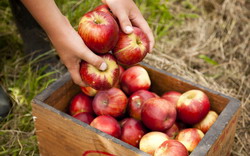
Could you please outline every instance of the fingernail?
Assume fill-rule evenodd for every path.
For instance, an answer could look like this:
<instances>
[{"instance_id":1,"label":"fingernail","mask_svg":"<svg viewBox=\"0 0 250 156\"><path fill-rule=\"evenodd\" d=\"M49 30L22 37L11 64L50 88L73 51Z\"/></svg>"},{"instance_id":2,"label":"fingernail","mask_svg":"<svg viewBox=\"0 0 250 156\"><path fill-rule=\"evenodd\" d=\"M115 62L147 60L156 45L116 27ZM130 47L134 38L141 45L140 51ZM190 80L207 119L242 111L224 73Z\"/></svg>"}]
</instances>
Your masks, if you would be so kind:
<instances>
[{"instance_id":1,"label":"fingernail","mask_svg":"<svg viewBox=\"0 0 250 156\"><path fill-rule=\"evenodd\" d=\"M103 71L107 69L107 65L104 61L100 66L99 69Z\"/></svg>"},{"instance_id":2,"label":"fingernail","mask_svg":"<svg viewBox=\"0 0 250 156\"><path fill-rule=\"evenodd\" d=\"M130 26L126 26L125 29L126 33L130 33L133 32L133 28Z\"/></svg>"}]
</instances>

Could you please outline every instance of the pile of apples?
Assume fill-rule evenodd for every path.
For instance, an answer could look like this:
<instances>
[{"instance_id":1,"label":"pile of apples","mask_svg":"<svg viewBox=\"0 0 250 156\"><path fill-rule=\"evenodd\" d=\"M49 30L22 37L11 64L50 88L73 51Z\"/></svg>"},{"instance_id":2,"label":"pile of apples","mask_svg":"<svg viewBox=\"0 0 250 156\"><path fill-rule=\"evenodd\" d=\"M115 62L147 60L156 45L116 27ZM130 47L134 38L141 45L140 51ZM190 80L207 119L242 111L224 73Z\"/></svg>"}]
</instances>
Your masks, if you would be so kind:
<instances>
[{"instance_id":1,"label":"pile of apples","mask_svg":"<svg viewBox=\"0 0 250 156\"><path fill-rule=\"evenodd\" d=\"M100 5L91 11L84 14L80 21L78 28L78 32L81 37L88 48L98 55L103 58L106 63L108 67L104 72L96 68L92 65L84 61L81 62L80 69L80 74L82 79L86 84L95 89L100 90L104 90L109 89L117 83L119 75L119 69L118 64L121 64L130 66L142 61L149 51L149 40L147 36L141 29L137 27L133 27L133 32L130 34L125 34L121 29L118 23L118 19L114 16L110 10L107 5Z\"/></svg>"},{"instance_id":2,"label":"pile of apples","mask_svg":"<svg viewBox=\"0 0 250 156\"><path fill-rule=\"evenodd\" d=\"M192 152L204 135L216 120L218 116L217 113L210 109L210 103L206 94L200 90L190 90L183 93L175 91L167 91L160 95L152 91L151 90L151 80L147 71L141 66L135 65L125 69L120 65L120 73L119 80L116 86L106 90L95 90L95 92L91 91L90 87L82 87L82 91L72 98L69 105L69 113L74 117L88 124L93 127L98 129L131 145L138 148L143 151L155 156L173 155L184 156L191 152Z\"/></svg>"},{"instance_id":3,"label":"pile of apples","mask_svg":"<svg viewBox=\"0 0 250 156\"><path fill-rule=\"evenodd\" d=\"M86 14L81 18L78 31L84 42L91 50L103 58L108 66L107 70L101 71L89 63L82 61L80 67L80 74L84 82L88 84L88 87L81 87L81 92L74 96L70 102L69 107L69 114L81 121L89 125L123 141L149 154L156 156L174 155L185 156L192 152L205 134L218 117L217 113L210 109L210 102L206 94L200 90L190 90L183 93L175 91L167 91L161 95L151 91L151 80L147 70L137 64L145 57L149 50L149 41L146 35L138 28L134 27L133 33L128 35L122 32L118 24L117 19L110 11L107 5L101 5Z\"/></svg>"}]
</instances>

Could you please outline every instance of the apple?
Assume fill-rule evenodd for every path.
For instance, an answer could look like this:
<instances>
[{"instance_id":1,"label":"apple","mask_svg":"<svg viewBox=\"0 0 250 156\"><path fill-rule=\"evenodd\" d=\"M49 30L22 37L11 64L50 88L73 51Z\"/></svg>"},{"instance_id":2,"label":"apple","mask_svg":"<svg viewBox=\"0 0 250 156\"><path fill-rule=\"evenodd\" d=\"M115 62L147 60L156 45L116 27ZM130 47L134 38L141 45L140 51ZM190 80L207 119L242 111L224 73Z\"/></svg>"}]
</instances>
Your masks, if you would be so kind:
<instances>
[{"instance_id":1,"label":"apple","mask_svg":"<svg viewBox=\"0 0 250 156\"><path fill-rule=\"evenodd\" d=\"M175 107L177 104L178 100L181 95L181 93L176 91L167 91L169 92L165 92L161 97L167 100L173 104Z\"/></svg>"},{"instance_id":2,"label":"apple","mask_svg":"<svg viewBox=\"0 0 250 156\"><path fill-rule=\"evenodd\" d=\"M78 29L78 32L81 37L88 48L92 50L93 52L101 54L107 53L113 49L117 43L119 35L119 27L117 23L113 17L108 13L101 11L91 11L85 14L84 14L80 21Z\"/></svg>"},{"instance_id":3,"label":"apple","mask_svg":"<svg viewBox=\"0 0 250 156\"><path fill-rule=\"evenodd\" d=\"M176 119L176 110L174 106L168 101L162 98L151 98L149 99L143 103L143 105L141 113L141 119L145 126L154 131L165 131L171 127L174 123Z\"/></svg>"},{"instance_id":4,"label":"apple","mask_svg":"<svg viewBox=\"0 0 250 156\"><path fill-rule=\"evenodd\" d=\"M123 127L123 125L131 118L129 117L124 117L126 118L122 118L119 122L120 126Z\"/></svg>"},{"instance_id":5,"label":"apple","mask_svg":"<svg viewBox=\"0 0 250 156\"><path fill-rule=\"evenodd\" d=\"M109 5L103 4L98 6L94 9L92 10L95 11L101 11L109 14L114 18L116 18L108 6Z\"/></svg>"},{"instance_id":6,"label":"apple","mask_svg":"<svg viewBox=\"0 0 250 156\"><path fill-rule=\"evenodd\" d=\"M125 142L135 147L139 147L139 142L141 138L146 132L146 130L142 122L132 118L128 118L124 123L122 126L121 132L121 136L120 139Z\"/></svg>"},{"instance_id":7,"label":"apple","mask_svg":"<svg viewBox=\"0 0 250 156\"><path fill-rule=\"evenodd\" d=\"M117 59L119 63L126 65L133 65L141 61L142 61L149 51L149 40L147 36L140 28L134 27L133 28L133 32L130 34L126 34L122 31L119 32L119 39L116 45L112 51L114 55Z\"/></svg>"},{"instance_id":8,"label":"apple","mask_svg":"<svg viewBox=\"0 0 250 156\"><path fill-rule=\"evenodd\" d=\"M119 67L114 57L110 54L105 54L103 55L99 55L103 58L107 65L108 66L106 70L104 71L102 71L98 69L92 65L83 60L81 61L80 68L80 74L83 81L89 86L97 90L106 90L111 88L115 85L119 78Z\"/></svg>"},{"instance_id":9,"label":"apple","mask_svg":"<svg viewBox=\"0 0 250 156\"><path fill-rule=\"evenodd\" d=\"M147 90L149 89L151 85L151 81L147 71L144 68L140 66L132 66L124 71L122 75L120 77L120 84L123 91L128 95L130 95L135 92L142 89Z\"/></svg>"},{"instance_id":10,"label":"apple","mask_svg":"<svg viewBox=\"0 0 250 156\"><path fill-rule=\"evenodd\" d=\"M121 117L125 114L128 100L126 95L125 95L121 89L117 88L110 88L112 89L101 91L99 91L96 95L93 100L93 104L92 104L95 114L100 115L108 115L112 116L116 118Z\"/></svg>"},{"instance_id":11,"label":"apple","mask_svg":"<svg viewBox=\"0 0 250 156\"><path fill-rule=\"evenodd\" d=\"M119 78L120 80L120 77L123 73L125 70L121 65L117 65L119 66ZM120 88L120 84L119 80L118 80L114 86L114 87L119 88Z\"/></svg>"},{"instance_id":12,"label":"apple","mask_svg":"<svg viewBox=\"0 0 250 156\"><path fill-rule=\"evenodd\" d=\"M95 118L93 114L86 112L83 112L73 115L73 117L79 120L88 124L90 124L93 120Z\"/></svg>"},{"instance_id":13,"label":"apple","mask_svg":"<svg viewBox=\"0 0 250 156\"><path fill-rule=\"evenodd\" d=\"M120 75L125 71L124 67L120 65L118 65L119 67Z\"/></svg>"},{"instance_id":14,"label":"apple","mask_svg":"<svg viewBox=\"0 0 250 156\"><path fill-rule=\"evenodd\" d=\"M87 95L92 97L95 96L98 91L95 89L91 87L87 86L84 87L80 86L82 92L86 94Z\"/></svg>"},{"instance_id":15,"label":"apple","mask_svg":"<svg viewBox=\"0 0 250 156\"><path fill-rule=\"evenodd\" d=\"M172 139L174 139L177 135L179 132L180 131L177 123L175 122L170 128L165 131L166 134Z\"/></svg>"},{"instance_id":16,"label":"apple","mask_svg":"<svg viewBox=\"0 0 250 156\"><path fill-rule=\"evenodd\" d=\"M83 93L81 92L80 92L71 99L69 107L69 113L72 115L79 114L77 113L83 112L87 112L93 114L94 114L94 112L92 106L92 98L91 98Z\"/></svg>"},{"instance_id":17,"label":"apple","mask_svg":"<svg viewBox=\"0 0 250 156\"><path fill-rule=\"evenodd\" d=\"M90 124L90 126L91 126L104 132L108 134L117 138L120 138L121 134L121 128L118 122L114 117L106 115L99 115L101 116L97 116Z\"/></svg>"},{"instance_id":18,"label":"apple","mask_svg":"<svg viewBox=\"0 0 250 156\"><path fill-rule=\"evenodd\" d=\"M129 116L134 118L138 120L141 120L141 114L142 104L147 100L154 97L157 97L157 95L152 92L148 91L149 90L145 90L141 89L143 90L139 90L135 92L131 95L130 96L128 100L128 108L127 110L129 114Z\"/></svg>"},{"instance_id":19,"label":"apple","mask_svg":"<svg viewBox=\"0 0 250 156\"><path fill-rule=\"evenodd\" d=\"M177 140L183 144L189 152L192 152L204 136L204 133L200 130L196 128L189 128L181 130L177 136L176 135L176 140Z\"/></svg>"},{"instance_id":20,"label":"apple","mask_svg":"<svg viewBox=\"0 0 250 156\"><path fill-rule=\"evenodd\" d=\"M206 116L210 109L210 102L206 94L200 90L191 90L187 91L180 96L176 106L178 117L181 121L187 124L191 124L191 125L195 124L199 122Z\"/></svg>"},{"instance_id":21,"label":"apple","mask_svg":"<svg viewBox=\"0 0 250 156\"><path fill-rule=\"evenodd\" d=\"M149 154L153 155L155 151L164 141L169 140L169 138L165 133L157 131L152 131L147 133L141 138L141 139L139 143L139 149Z\"/></svg>"},{"instance_id":22,"label":"apple","mask_svg":"<svg viewBox=\"0 0 250 156\"><path fill-rule=\"evenodd\" d=\"M198 128L199 129L204 133L206 133L209 129L214 123L217 119L218 118L218 114L214 111L210 110L203 120L193 126L194 128Z\"/></svg>"},{"instance_id":23,"label":"apple","mask_svg":"<svg viewBox=\"0 0 250 156\"><path fill-rule=\"evenodd\" d=\"M186 148L183 144L176 140L169 140L165 141L155 150L154 155L155 156L188 156L189 154Z\"/></svg>"}]
</instances>

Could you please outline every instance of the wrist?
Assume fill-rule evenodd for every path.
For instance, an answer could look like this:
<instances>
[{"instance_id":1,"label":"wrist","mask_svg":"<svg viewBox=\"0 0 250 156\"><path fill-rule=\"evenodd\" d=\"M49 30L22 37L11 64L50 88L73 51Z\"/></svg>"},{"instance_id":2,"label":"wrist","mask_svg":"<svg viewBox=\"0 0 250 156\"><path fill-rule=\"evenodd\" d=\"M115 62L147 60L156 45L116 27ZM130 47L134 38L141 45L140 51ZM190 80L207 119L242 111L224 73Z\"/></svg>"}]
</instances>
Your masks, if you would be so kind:
<instances>
[{"instance_id":1,"label":"wrist","mask_svg":"<svg viewBox=\"0 0 250 156\"><path fill-rule=\"evenodd\" d=\"M71 31L75 29L71 26L71 25L69 21L66 17L62 15L59 20L58 18L51 26L47 27L47 29L45 29L46 32L49 38L53 39L54 38L59 38L63 36L61 35L65 35L67 34Z\"/></svg>"}]
</instances>

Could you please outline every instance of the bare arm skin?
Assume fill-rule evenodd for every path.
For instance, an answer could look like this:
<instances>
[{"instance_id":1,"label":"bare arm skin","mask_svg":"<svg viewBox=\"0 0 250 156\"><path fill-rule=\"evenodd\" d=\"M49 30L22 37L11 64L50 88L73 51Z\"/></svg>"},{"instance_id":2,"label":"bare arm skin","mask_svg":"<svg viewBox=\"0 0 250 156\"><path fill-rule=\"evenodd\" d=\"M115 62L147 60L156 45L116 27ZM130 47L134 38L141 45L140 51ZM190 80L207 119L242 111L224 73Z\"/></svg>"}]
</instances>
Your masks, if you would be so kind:
<instances>
[{"instance_id":1,"label":"bare arm skin","mask_svg":"<svg viewBox=\"0 0 250 156\"><path fill-rule=\"evenodd\" d=\"M22 0L22 2L29 11L45 31L50 39L58 54L70 73L72 78L75 83L81 86L85 86L85 85L80 76L79 71L80 66L79 64L82 59L102 70L105 70L107 66L103 59L95 54L86 46L81 38L71 25L67 19L60 11L53 0Z\"/></svg>"}]
</instances>

